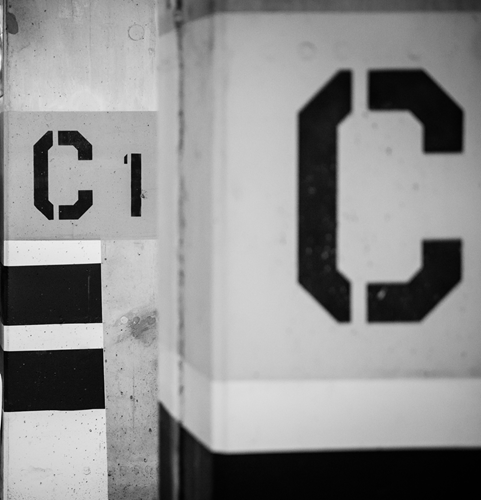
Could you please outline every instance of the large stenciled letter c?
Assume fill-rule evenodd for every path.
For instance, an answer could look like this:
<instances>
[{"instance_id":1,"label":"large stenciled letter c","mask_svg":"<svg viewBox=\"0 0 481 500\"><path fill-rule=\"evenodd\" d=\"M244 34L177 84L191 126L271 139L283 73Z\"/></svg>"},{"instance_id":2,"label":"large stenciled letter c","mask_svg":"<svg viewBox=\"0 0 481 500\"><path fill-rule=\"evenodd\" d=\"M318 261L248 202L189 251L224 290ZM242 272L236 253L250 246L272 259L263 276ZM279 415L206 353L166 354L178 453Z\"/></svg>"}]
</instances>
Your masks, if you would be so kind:
<instances>
[{"instance_id":1,"label":"large stenciled letter c","mask_svg":"<svg viewBox=\"0 0 481 500\"><path fill-rule=\"evenodd\" d=\"M34 165L34 205L48 220L54 220L54 207L49 198L48 163L48 151L53 145L53 131L47 131L37 142L33 147ZM78 190L78 200L72 205L59 205L59 219L64 220L75 220L80 218L93 204L93 194L91 190ZM77 131L58 131L58 142L59 146L68 145L74 146L78 152L78 160L92 160L92 145Z\"/></svg>"},{"instance_id":2,"label":"large stenciled letter c","mask_svg":"<svg viewBox=\"0 0 481 500\"><path fill-rule=\"evenodd\" d=\"M350 303L350 282L337 268L337 147L337 127L351 112L352 76L349 70L339 72L300 110L298 118L299 152L298 175L298 282L339 322L349 322L351 318ZM437 84L423 69L377 70L369 72L369 109L375 111L409 111L423 124L423 153L461 153L463 148L463 111ZM461 240L456 239L422 240L422 266L409 281L402 283L370 283L367 288L367 316L369 322L405 322L420 321L440 303L461 280Z\"/></svg>"}]
</instances>

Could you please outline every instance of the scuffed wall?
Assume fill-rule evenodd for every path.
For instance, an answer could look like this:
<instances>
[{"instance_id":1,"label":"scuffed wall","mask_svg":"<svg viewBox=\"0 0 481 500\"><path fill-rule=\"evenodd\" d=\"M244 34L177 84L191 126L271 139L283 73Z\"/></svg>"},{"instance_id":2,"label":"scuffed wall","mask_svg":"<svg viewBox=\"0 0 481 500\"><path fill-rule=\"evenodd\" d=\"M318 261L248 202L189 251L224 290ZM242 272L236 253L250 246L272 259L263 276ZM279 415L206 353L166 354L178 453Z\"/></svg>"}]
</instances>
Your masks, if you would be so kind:
<instances>
[{"instance_id":1,"label":"scuffed wall","mask_svg":"<svg viewBox=\"0 0 481 500\"><path fill-rule=\"evenodd\" d=\"M156 248L155 213L155 124L156 96L155 75L156 53L156 21L154 0L104 0L100 2L92 0L17 0L9 5L9 31L7 39L4 106L6 126L4 134L7 178L4 188L7 200L4 215L6 239L25 240L100 240L102 244L102 288L108 476L108 499L151 500L157 498L158 445L156 396L157 376ZM94 205L77 221L39 219L39 224L31 221L40 215L32 205L32 146L46 129L53 131L55 137L58 130L79 130L93 146L92 161L79 163L72 148L60 148L55 143L50 152L50 199L55 206L74 203L78 189L92 189ZM133 217L130 212L130 165L124 162L124 156L133 153L142 154L141 215ZM12 216L14 202L21 217ZM26 195L9 196L15 190ZM24 477L34 485L36 477ZM52 490L48 499L57 498Z\"/></svg>"},{"instance_id":2,"label":"scuffed wall","mask_svg":"<svg viewBox=\"0 0 481 500\"><path fill-rule=\"evenodd\" d=\"M134 241L104 241L103 280L109 285L104 288L104 311L106 378L108 458L109 464L109 483L111 499L156 499L156 481L158 465L157 448L157 408L156 401L157 347L157 319L155 290L156 282L156 240Z\"/></svg>"},{"instance_id":3,"label":"scuffed wall","mask_svg":"<svg viewBox=\"0 0 481 500\"><path fill-rule=\"evenodd\" d=\"M17 0L9 5L9 11L17 22L19 33L8 35L7 78L8 92L6 105L11 109L22 111L36 110L133 111L154 110L156 101L155 84L155 49L156 45L155 0L105 0L98 2L91 0L41 0L35 1Z\"/></svg>"}]
</instances>

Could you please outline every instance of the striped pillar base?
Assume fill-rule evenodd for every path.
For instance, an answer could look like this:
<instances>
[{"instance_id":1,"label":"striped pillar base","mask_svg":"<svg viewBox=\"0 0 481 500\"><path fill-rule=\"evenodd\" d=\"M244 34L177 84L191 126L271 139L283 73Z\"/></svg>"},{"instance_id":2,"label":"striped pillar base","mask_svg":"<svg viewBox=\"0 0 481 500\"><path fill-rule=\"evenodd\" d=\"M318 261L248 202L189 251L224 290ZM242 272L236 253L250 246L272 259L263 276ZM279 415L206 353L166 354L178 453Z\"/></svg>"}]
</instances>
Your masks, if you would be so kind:
<instances>
[{"instance_id":1,"label":"striped pillar base","mask_svg":"<svg viewBox=\"0 0 481 500\"><path fill-rule=\"evenodd\" d=\"M4 409L3 432L3 482L4 498L66 499L91 499L105 500L107 496L107 468L101 284L101 241L7 241L4 245L2 269L2 297L3 405Z\"/></svg>"},{"instance_id":2,"label":"striped pillar base","mask_svg":"<svg viewBox=\"0 0 481 500\"><path fill-rule=\"evenodd\" d=\"M161 465L160 496L161 500L258 500L275 499L279 500L324 498L329 499L359 498L380 499L433 498L469 498L479 485L477 467L481 459L481 449L458 449L452 448L314 451L304 452L293 450L281 452L233 453L221 453L211 450L183 426L160 403L160 449Z\"/></svg>"}]
</instances>

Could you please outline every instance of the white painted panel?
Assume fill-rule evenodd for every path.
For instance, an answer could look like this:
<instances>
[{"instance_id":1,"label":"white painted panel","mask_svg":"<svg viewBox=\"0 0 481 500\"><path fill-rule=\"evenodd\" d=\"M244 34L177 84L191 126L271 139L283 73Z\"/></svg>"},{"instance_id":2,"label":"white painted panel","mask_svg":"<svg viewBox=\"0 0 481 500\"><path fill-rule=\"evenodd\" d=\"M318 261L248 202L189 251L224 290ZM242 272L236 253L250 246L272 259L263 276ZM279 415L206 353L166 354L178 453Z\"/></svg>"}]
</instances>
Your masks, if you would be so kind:
<instances>
[{"instance_id":1,"label":"white painted panel","mask_svg":"<svg viewBox=\"0 0 481 500\"><path fill-rule=\"evenodd\" d=\"M6 351L25 351L48 350L73 349L88 349L103 348L104 343L103 334L103 323L90 323L88 324L65 324L43 325L21 325L3 326L2 348Z\"/></svg>"},{"instance_id":2,"label":"white painted panel","mask_svg":"<svg viewBox=\"0 0 481 500\"><path fill-rule=\"evenodd\" d=\"M108 499L107 484L106 423L105 410L85 410L83 411L49 411L4 413L4 490L8 499L62 500L104 500Z\"/></svg>"},{"instance_id":3,"label":"white painted panel","mask_svg":"<svg viewBox=\"0 0 481 500\"><path fill-rule=\"evenodd\" d=\"M191 402L185 406L183 425L213 451L229 453L280 451L432 447L481 447L481 379L445 379L345 380L252 381L211 381L189 365L185 365L184 393Z\"/></svg>"},{"instance_id":4,"label":"white painted panel","mask_svg":"<svg viewBox=\"0 0 481 500\"><path fill-rule=\"evenodd\" d=\"M27 266L50 265L78 264L97 263L101 263L101 242L96 240L40 241L20 241L12 240L4 242L4 260L3 264L6 266Z\"/></svg>"},{"instance_id":5,"label":"white painted panel","mask_svg":"<svg viewBox=\"0 0 481 500\"><path fill-rule=\"evenodd\" d=\"M5 116L5 161L4 184L9 189L4 204L4 235L6 240L66 240L149 239L155 238L156 209L156 161L155 112L17 112L9 111ZM35 145L49 130L52 134L53 145L48 151L48 197L53 206L53 219L49 220L34 204L34 185L32 177L34 172L33 150ZM59 131L77 131L92 145L92 159L87 161L79 161L75 146L58 146L58 135ZM60 206L76 204L79 190L91 191L93 199L90 208L78 219L59 219ZM132 153L140 154L141 178L141 215L132 217L132 195Z\"/></svg>"},{"instance_id":6,"label":"white painted panel","mask_svg":"<svg viewBox=\"0 0 481 500\"><path fill-rule=\"evenodd\" d=\"M277 380L435 377L479 377L481 373L481 307L481 227L473 214L481 213L481 171L479 167L481 118L480 79L481 16L468 13L332 13L248 14L215 16L218 64L216 103L220 155L214 157L212 231L220 233L213 250L213 344L213 378L226 380L241 379ZM340 323L298 282L298 148L298 113L341 69L353 73L352 112L337 128L337 267L351 280L351 321ZM459 153L424 153L421 123L408 111L369 111L367 100L369 70L423 69L464 111L463 151ZM420 268L422 241L426 239L462 239L462 279L422 321L367 322L367 284L379 282L407 282ZM195 326L186 331L188 362L200 367L197 351L187 346L200 343ZM210 26L201 18L187 29L208 30ZM186 222L187 232L199 218L193 217ZM191 134L201 125L201 112ZM189 203L199 195L187 193ZM192 254L199 248L191 243Z\"/></svg>"}]
</instances>

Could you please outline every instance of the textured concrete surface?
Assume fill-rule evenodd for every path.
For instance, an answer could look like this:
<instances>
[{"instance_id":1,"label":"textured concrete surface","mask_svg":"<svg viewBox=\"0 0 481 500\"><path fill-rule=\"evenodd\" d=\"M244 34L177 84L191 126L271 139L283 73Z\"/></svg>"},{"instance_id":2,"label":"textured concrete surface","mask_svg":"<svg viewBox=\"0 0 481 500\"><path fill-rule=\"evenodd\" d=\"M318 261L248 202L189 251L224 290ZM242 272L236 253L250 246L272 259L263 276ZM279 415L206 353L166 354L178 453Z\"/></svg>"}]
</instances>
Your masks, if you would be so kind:
<instances>
[{"instance_id":1,"label":"textured concrete surface","mask_svg":"<svg viewBox=\"0 0 481 500\"><path fill-rule=\"evenodd\" d=\"M8 34L6 61L6 108L21 111L133 111L156 110L155 82L155 48L156 44L155 1L105 0L100 2L92 0L42 0L34 2L27 0L17 0L9 5L9 11L16 21L17 32Z\"/></svg>"},{"instance_id":2,"label":"textured concrete surface","mask_svg":"<svg viewBox=\"0 0 481 500\"><path fill-rule=\"evenodd\" d=\"M109 482L109 500L154 500L157 496L157 471L158 465L157 448L157 409L156 402L157 378L157 317L155 296L156 276L156 240L125 241L104 241L103 246L103 293L105 340L105 364Z\"/></svg>"}]
</instances>

